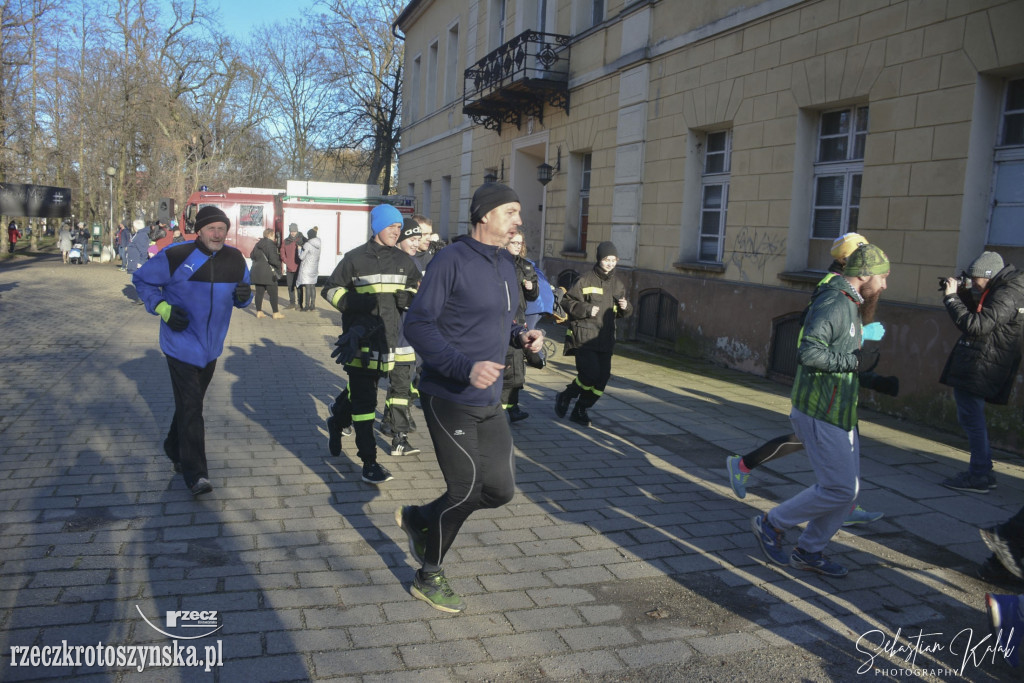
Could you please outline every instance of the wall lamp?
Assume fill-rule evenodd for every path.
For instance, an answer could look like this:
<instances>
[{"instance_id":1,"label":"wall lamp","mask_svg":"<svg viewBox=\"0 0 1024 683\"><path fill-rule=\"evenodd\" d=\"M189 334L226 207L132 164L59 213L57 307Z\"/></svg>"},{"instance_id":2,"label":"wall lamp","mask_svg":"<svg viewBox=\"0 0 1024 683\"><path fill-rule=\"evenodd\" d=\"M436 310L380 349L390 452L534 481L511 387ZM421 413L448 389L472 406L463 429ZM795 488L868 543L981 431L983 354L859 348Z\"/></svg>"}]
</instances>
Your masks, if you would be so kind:
<instances>
[{"instance_id":1,"label":"wall lamp","mask_svg":"<svg viewBox=\"0 0 1024 683\"><path fill-rule=\"evenodd\" d=\"M545 162L537 166L537 179L544 187L551 182L554 174L560 171L560 145L557 149L557 154L556 165L553 167Z\"/></svg>"}]
</instances>

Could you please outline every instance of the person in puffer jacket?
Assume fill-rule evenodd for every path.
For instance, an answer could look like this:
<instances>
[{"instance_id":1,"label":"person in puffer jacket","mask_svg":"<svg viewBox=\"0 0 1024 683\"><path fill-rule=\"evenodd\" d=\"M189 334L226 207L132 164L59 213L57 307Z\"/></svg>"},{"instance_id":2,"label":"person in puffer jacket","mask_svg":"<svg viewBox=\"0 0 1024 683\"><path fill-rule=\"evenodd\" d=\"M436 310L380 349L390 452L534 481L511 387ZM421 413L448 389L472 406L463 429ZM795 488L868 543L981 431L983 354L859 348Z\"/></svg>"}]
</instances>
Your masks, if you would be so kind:
<instances>
[{"instance_id":1,"label":"person in puffer jacket","mask_svg":"<svg viewBox=\"0 0 1024 683\"><path fill-rule=\"evenodd\" d=\"M795 434L803 444L816 478L815 484L751 520L752 528L764 554L773 563L836 578L845 577L849 570L825 556L822 551L845 520L859 493L859 433L857 429L858 373L862 360L862 323L871 323L890 270L889 259L876 245L864 244L857 248L848 259L842 275L827 280L815 291L798 338L798 365L791 395L792 407L790 418ZM784 544L784 531L805 522L806 526L791 554L787 554Z\"/></svg>"},{"instance_id":2,"label":"person in puffer jacket","mask_svg":"<svg viewBox=\"0 0 1024 683\"><path fill-rule=\"evenodd\" d=\"M150 313L160 316L160 345L167 358L175 401L175 413L163 446L176 471L182 473L186 485L195 496L212 491L206 459L203 402L227 333L233 308L245 308L252 299L250 276L244 257L236 248L224 245L231 221L219 207L210 205L200 208L195 221L196 240L164 248L143 264L133 275L133 283L142 301Z\"/></svg>"},{"instance_id":3,"label":"person in puffer jacket","mask_svg":"<svg viewBox=\"0 0 1024 683\"><path fill-rule=\"evenodd\" d=\"M1024 275L1012 265L1005 265L1001 256L994 252L984 252L966 269L972 285L968 288L958 288L958 278L948 277L943 283L943 303L954 324L962 334L951 352L940 378L940 383L953 387L958 421L967 435L971 456L968 470L942 482L943 486L954 490L979 493L986 493L996 485L985 418L985 402L1003 406L1007 403L1021 359L1022 337L1024 330Z\"/></svg>"},{"instance_id":4,"label":"person in puffer jacket","mask_svg":"<svg viewBox=\"0 0 1024 683\"><path fill-rule=\"evenodd\" d=\"M591 426L588 411L602 396L611 374L611 359L615 343L615 320L632 314L633 308L626 299L625 284L613 273L618 261L618 252L613 242L606 241L599 244L597 251L597 262L591 272L583 274L563 297L562 304L570 318L563 354L575 356L577 376L564 390L556 395L555 412L558 417L564 417L573 399L578 399L569 419L582 426Z\"/></svg>"}]
</instances>

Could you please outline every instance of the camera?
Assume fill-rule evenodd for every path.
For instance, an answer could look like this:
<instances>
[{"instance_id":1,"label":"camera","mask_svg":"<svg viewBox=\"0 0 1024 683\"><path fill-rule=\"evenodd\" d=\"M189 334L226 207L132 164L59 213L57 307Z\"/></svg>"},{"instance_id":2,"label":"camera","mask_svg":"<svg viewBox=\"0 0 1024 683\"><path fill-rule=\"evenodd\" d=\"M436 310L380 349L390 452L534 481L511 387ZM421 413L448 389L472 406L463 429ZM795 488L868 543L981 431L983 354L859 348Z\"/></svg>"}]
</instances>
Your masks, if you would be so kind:
<instances>
[{"instance_id":1,"label":"camera","mask_svg":"<svg viewBox=\"0 0 1024 683\"><path fill-rule=\"evenodd\" d=\"M957 289L969 289L972 284L971 279L965 271L962 271L958 276L954 276L956 280ZM944 291L946 286L946 277L938 276L938 291Z\"/></svg>"}]
</instances>

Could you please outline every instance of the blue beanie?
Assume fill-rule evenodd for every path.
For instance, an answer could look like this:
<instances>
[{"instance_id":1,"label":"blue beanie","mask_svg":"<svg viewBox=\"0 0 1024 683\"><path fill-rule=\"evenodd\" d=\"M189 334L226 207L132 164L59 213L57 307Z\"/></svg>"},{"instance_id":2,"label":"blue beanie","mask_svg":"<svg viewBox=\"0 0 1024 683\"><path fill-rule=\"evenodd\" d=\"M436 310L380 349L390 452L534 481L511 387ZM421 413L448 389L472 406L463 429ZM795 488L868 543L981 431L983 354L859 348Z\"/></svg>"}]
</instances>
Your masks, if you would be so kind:
<instances>
[{"instance_id":1,"label":"blue beanie","mask_svg":"<svg viewBox=\"0 0 1024 683\"><path fill-rule=\"evenodd\" d=\"M370 213L370 222L373 235L376 235L389 226L393 224L403 224L403 217L399 210L390 204L381 204L374 208Z\"/></svg>"}]
</instances>

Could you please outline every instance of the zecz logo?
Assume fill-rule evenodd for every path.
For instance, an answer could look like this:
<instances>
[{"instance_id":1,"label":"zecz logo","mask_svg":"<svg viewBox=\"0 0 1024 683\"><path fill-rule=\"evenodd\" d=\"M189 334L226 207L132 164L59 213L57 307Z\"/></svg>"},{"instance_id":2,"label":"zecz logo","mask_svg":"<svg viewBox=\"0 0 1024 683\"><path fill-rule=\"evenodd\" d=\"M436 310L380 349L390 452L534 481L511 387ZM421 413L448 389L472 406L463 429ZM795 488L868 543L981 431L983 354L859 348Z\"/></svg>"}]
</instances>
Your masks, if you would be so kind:
<instances>
[{"instance_id":1,"label":"zecz logo","mask_svg":"<svg viewBox=\"0 0 1024 683\"><path fill-rule=\"evenodd\" d=\"M219 612L210 610L202 611L176 610L165 612L166 630L161 629L148 619L136 604L136 609L149 626L158 632L169 637L187 640L205 637L221 629L223 625ZM199 635L191 635L193 629L202 629L205 631ZM190 629L181 633L168 632L174 630L182 630Z\"/></svg>"}]
</instances>

